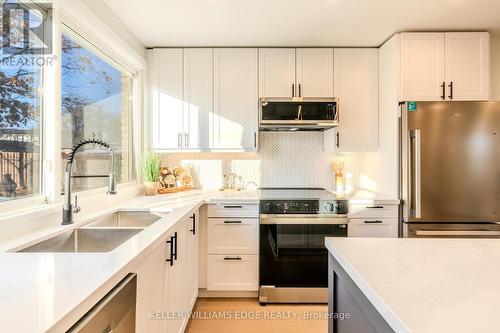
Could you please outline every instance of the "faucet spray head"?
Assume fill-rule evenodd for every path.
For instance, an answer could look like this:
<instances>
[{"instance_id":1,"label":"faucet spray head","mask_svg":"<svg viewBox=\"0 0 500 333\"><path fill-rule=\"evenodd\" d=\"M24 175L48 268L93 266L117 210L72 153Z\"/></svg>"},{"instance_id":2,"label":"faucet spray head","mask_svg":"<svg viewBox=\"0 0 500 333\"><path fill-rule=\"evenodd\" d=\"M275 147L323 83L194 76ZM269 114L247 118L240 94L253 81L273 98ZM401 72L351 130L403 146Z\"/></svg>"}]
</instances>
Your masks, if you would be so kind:
<instances>
[{"instance_id":1,"label":"faucet spray head","mask_svg":"<svg viewBox=\"0 0 500 333\"><path fill-rule=\"evenodd\" d=\"M109 195L113 195L117 194L116 185L115 175L114 170L114 152L109 146L109 150L111 154L111 169L108 178L108 187L107 194Z\"/></svg>"},{"instance_id":2,"label":"faucet spray head","mask_svg":"<svg viewBox=\"0 0 500 333\"><path fill-rule=\"evenodd\" d=\"M111 172L108 177L108 188L106 194L111 195L117 194L116 185L115 175L114 172Z\"/></svg>"}]
</instances>

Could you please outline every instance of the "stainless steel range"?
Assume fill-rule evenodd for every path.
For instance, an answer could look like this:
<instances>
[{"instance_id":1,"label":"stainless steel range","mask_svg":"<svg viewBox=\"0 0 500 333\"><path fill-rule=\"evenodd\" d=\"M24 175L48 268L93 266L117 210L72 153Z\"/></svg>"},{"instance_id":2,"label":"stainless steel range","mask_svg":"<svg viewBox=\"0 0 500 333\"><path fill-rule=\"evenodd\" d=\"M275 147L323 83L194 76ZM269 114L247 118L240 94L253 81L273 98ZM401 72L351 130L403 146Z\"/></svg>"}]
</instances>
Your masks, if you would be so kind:
<instances>
[{"instance_id":1,"label":"stainless steel range","mask_svg":"<svg viewBox=\"0 0 500 333\"><path fill-rule=\"evenodd\" d=\"M347 214L348 206L346 200L339 199L332 193L321 188L260 188L259 192L260 204L260 234L259 299L260 303L327 303L328 281L328 255L324 243L325 237L347 237Z\"/></svg>"}]
</instances>

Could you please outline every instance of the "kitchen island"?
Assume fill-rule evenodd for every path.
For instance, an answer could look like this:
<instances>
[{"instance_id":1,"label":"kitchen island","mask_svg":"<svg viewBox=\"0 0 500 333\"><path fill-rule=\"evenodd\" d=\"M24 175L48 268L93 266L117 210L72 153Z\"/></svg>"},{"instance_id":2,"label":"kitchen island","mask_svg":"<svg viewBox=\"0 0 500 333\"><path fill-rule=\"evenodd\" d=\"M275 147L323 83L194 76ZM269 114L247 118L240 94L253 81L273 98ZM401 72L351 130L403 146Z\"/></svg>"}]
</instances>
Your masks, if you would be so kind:
<instances>
[{"instance_id":1,"label":"kitchen island","mask_svg":"<svg viewBox=\"0 0 500 333\"><path fill-rule=\"evenodd\" d=\"M330 253L329 264L329 312L344 315L330 316L329 332L341 333L346 332L412 332L416 333L447 332L500 332L500 241L495 239L408 239L327 238L325 244Z\"/></svg>"}]
</instances>

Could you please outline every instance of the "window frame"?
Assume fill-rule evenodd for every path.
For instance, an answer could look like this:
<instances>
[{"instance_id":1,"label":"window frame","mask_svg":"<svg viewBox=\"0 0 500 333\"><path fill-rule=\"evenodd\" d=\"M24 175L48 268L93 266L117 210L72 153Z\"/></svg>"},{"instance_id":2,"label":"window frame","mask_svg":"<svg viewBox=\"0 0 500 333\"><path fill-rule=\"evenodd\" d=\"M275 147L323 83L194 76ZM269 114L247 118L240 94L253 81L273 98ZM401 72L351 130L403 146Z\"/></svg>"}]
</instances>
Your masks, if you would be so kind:
<instances>
[{"instance_id":1,"label":"window frame","mask_svg":"<svg viewBox=\"0 0 500 333\"><path fill-rule=\"evenodd\" d=\"M47 109L47 101L44 94L40 92L39 99L39 145L39 176L40 180L38 185L39 187L39 193L29 196L2 201L0 201L0 211L8 213L11 211L29 206L30 207L40 205L47 203L47 196L45 192L46 182L46 177L45 148L44 150L46 129L45 122L45 113ZM16 0L22 5L29 9L35 10L40 13L40 14L44 20L52 20L51 10L43 7L31 0ZM47 63L45 63L40 68L40 76L39 78L41 86L37 87L39 92L44 90L47 80ZM52 21L51 24L55 24Z\"/></svg>"},{"instance_id":2,"label":"window frame","mask_svg":"<svg viewBox=\"0 0 500 333\"><path fill-rule=\"evenodd\" d=\"M40 195L0 202L0 222L14 215L37 209L54 209L54 204L58 205L62 204L64 196L60 194L60 187L62 176L61 139L61 118L62 114L61 101L61 38L64 24L96 48L102 51L106 57L111 59L122 68L133 74L131 85L130 115L129 130L131 143L129 147L130 159L130 180L117 185L119 195L130 196L131 193L139 194L142 189L142 177L139 171L141 154L148 147L144 131L146 116L142 111L146 100L145 91L145 78L147 65L145 56L132 47L111 28L108 23L96 17L92 11L83 1L77 0L69 2L54 2L46 8L41 6L30 0L17 0L25 4L27 3L46 14L52 25L52 54L54 61L52 66L45 65L43 69L43 101L41 101L41 135L40 142L44 141L40 148L41 160L41 186ZM105 187L101 187L78 192L79 197L85 198L88 203L99 203L105 195Z\"/></svg>"},{"instance_id":3,"label":"window frame","mask_svg":"<svg viewBox=\"0 0 500 333\"><path fill-rule=\"evenodd\" d=\"M135 154L134 150L135 144L134 135L135 133L133 124L134 118L134 112L135 82L137 75L129 70L111 57L104 51L69 26L63 21L61 23L61 31L60 35L62 40L62 34L66 34L77 43L91 52L113 67L126 75L130 81L129 90L129 94L130 98L128 102L129 112L127 122L128 140L130 143L126 149L129 157L127 175L128 181L116 183L118 188L125 186L125 187L135 185L137 184L137 175L135 175ZM77 191L72 192L76 194L86 196L90 196L102 192L106 192L106 186ZM62 117L62 108L60 111L60 120ZM60 163L64 162L61 157ZM61 96L62 94L62 85L61 87Z\"/></svg>"}]
</instances>

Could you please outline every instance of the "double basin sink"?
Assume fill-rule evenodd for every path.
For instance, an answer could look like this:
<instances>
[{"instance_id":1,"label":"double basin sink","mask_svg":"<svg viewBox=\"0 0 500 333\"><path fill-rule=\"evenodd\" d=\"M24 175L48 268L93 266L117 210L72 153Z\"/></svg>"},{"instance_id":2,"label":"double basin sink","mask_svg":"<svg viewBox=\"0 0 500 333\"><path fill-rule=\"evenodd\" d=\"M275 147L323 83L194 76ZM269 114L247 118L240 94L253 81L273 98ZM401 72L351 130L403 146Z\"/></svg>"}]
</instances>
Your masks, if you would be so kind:
<instances>
[{"instance_id":1,"label":"double basin sink","mask_svg":"<svg viewBox=\"0 0 500 333\"><path fill-rule=\"evenodd\" d=\"M91 221L81 227L64 232L25 248L15 252L40 252L44 253L61 252L109 252L132 237L159 220L161 216L145 211L124 211L122 210Z\"/></svg>"}]
</instances>

